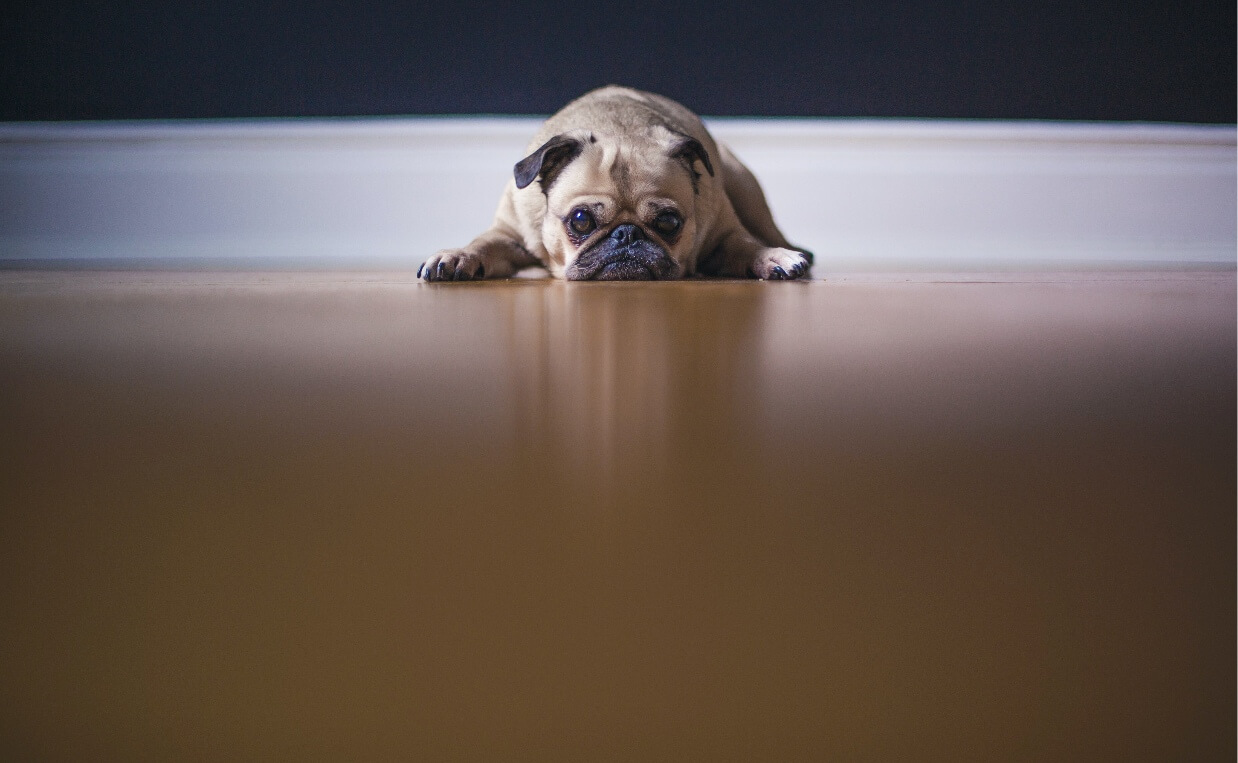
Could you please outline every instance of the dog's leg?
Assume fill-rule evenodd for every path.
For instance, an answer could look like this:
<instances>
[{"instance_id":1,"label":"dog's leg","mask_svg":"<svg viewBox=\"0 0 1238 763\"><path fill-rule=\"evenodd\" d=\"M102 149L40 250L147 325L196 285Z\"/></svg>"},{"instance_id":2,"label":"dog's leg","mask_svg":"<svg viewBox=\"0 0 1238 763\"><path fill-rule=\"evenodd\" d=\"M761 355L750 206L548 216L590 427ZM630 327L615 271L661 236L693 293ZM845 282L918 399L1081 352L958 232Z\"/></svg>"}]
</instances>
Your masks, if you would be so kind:
<instances>
[{"instance_id":1,"label":"dog's leg","mask_svg":"<svg viewBox=\"0 0 1238 763\"><path fill-rule=\"evenodd\" d=\"M425 261L418 271L418 277L428 281L462 281L511 277L517 270L539 264L538 260L526 250L516 234L502 227L497 226L480 235L465 247L440 251Z\"/></svg>"},{"instance_id":2,"label":"dog's leg","mask_svg":"<svg viewBox=\"0 0 1238 763\"><path fill-rule=\"evenodd\" d=\"M724 236L717 245L698 265L698 271L705 275L739 278L752 277L768 280L787 280L800 278L808 273L811 261L801 252L781 247L770 247L759 241L736 223L729 233Z\"/></svg>"},{"instance_id":3,"label":"dog's leg","mask_svg":"<svg viewBox=\"0 0 1238 763\"><path fill-rule=\"evenodd\" d=\"M789 243L775 223L762 189L753 173L723 144L719 143L718 147L722 166L725 191L740 222L757 240L769 247L795 250L804 255L810 265L813 261L813 253Z\"/></svg>"}]
</instances>

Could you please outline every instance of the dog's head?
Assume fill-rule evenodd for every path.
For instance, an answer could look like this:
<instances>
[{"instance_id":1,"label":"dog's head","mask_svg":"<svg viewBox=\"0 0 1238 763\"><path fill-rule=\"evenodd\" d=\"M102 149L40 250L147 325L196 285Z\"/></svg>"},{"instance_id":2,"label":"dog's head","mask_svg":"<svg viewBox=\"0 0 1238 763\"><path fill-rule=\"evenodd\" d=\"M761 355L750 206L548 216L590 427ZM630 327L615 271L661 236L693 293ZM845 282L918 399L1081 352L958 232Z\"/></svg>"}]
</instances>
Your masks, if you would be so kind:
<instances>
[{"instance_id":1,"label":"dog's head","mask_svg":"<svg viewBox=\"0 0 1238 763\"><path fill-rule=\"evenodd\" d=\"M713 176L713 164L704 146L694 138L660 127L640 139L621 139L584 130L555 135L514 167L517 188L524 188L537 181L547 201L542 230L543 243L553 263L561 265L568 280L661 280L681 277L689 267L698 225L695 212L702 170Z\"/></svg>"}]
</instances>

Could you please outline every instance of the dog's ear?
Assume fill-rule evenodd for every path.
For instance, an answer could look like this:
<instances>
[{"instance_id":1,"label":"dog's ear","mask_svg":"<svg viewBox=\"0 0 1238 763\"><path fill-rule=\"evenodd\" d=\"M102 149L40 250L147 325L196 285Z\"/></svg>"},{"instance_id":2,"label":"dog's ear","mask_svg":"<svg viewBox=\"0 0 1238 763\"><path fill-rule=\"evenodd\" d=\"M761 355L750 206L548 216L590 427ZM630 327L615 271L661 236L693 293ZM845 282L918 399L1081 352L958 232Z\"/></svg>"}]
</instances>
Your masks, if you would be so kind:
<instances>
[{"instance_id":1,"label":"dog's ear","mask_svg":"<svg viewBox=\"0 0 1238 763\"><path fill-rule=\"evenodd\" d=\"M548 190L557 175L566 165L580 154L583 148L583 142L578 138L563 134L553 137L514 166L514 175L517 188L523 189L540 177L543 191Z\"/></svg>"},{"instance_id":2,"label":"dog's ear","mask_svg":"<svg viewBox=\"0 0 1238 763\"><path fill-rule=\"evenodd\" d=\"M694 163L699 160L710 176L714 176L714 170L708 153L704 146L696 139L685 135L671 147L671 157L683 161L693 176L694 180L699 179L699 173L695 171Z\"/></svg>"}]
</instances>

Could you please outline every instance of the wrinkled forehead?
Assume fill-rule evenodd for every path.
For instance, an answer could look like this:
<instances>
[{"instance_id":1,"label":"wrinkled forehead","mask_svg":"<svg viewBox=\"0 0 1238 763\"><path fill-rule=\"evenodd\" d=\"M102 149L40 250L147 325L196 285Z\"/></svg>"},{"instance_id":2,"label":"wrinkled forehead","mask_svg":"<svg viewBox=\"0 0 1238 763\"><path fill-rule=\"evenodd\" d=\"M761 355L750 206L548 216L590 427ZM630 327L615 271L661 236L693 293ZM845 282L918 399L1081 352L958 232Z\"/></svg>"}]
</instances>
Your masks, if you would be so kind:
<instances>
[{"instance_id":1,"label":"wrinkled forehead","mask_svg":"<svg viewBox=\"0 0 1238 763\"><path fill-rule=\"evenodd\" d=\"M609 197L618 205L635 208L643 198L653 195L675 198L690 197L693 192L690 177L681 164L670 157L665 147L655 140L621 141L597 135L564 170L552 188L549 198L552 208L581 195L599 195Z\"/></svg>"}]
</instances>

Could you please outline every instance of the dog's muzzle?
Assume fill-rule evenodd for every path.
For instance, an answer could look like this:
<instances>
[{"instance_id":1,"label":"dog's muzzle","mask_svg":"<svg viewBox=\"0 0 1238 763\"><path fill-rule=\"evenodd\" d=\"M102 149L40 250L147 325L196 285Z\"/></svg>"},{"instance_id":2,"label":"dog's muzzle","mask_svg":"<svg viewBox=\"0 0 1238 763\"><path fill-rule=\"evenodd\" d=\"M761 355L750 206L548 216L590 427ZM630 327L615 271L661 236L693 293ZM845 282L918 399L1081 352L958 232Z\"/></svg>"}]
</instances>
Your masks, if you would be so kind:
<instances>
[{"instance_id":1,"label":"dog's muzzle","mask_svg":"<svg viewBox=\"0 0 1238 763\"><path fill-rule=\"evenodd\" d=\"M681 267L663 248L649 239L641 228L633 224L622 224L613 229L607 237L599 241L579 256L565 273L567 280L662 280L679 278L682 273Z\"/></svg>"}]
</instances>

